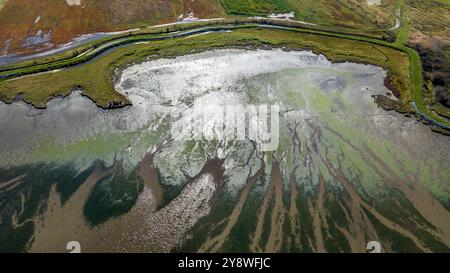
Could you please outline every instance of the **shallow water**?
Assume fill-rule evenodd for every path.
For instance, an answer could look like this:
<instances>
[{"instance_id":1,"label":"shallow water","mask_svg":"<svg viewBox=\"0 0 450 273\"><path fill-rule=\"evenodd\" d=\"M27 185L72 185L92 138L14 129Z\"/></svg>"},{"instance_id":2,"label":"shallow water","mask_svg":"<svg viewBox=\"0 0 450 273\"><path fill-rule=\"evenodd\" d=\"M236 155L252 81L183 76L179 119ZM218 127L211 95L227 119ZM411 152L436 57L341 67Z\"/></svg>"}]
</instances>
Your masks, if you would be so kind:
<instances>
[{"instance_id":1,"label":"shallow water","mask_svg":"<svg viewBox=\"0 0 450 273\"><path fill-rule=\"evenodd\" d=\"M50 101L46 110L37 110L24 103L0 104L0 166L7 167L41 163L61 165L68 164L81 171L92 165L97 158L110 165L121 159L125 169L131 173L148 153L153 154L153 167L159 170L162 185L182 186L198 175L208 173L204 166L210 159L219 158L223 160L224 171L220 179L225 179L224 190L235 196L246 186L249 175L256 174L264 158L266 178L270 176L274 161L279 162L284 189L288 189L292 180L307 192L314 193L324 182L329 192L345 192L356 201L355 192L368 203L385 196L395 189L401 191L415 208L414 212L441 229L450 226L449 212L438 203L447 204L450 197L450 171L447 166L450 156L450 138L434 133L427 127L399 114L378 109L371 95L384 95L390 91L382 83L387 72L375 66L350 63L333 64L324 57L304 51L254 50L219 50L175 58L147 62L124 69L116 86L117 90L129 98L133 106L115 110L101 110L78 92ZM250 140L232 142L216 141L180 141L176 134L179 122L193 116L192 107L201 102L208 106L233 105L280 105L280 141L277 151L272 154L255 150ZM187 226L180 227L177 238L182 238L187 230L195 225L200 216L207 216L211 210L203 208L198 213L185 197L173 200L169 207L189 207L188 215L197 215ZM350 225L365 225L353 214L348 216ZM445 244L449 241L448 230L435 237ZM211 200L215 186L198 200ZM139 234L159 232L152 227L146 230L138 229ZM272 241L268 250L279 250L276 242ZM435 208L426 204L431 200L439 200ZM420 197L424 190L431 195L426 198ZM170 222L171 214L160 216ZM165 250L170 249L177 242L171 242ZM266 187L272 187L268 178ZM354 202L357 208L362 201Z\"/></svg>"}]
</instances>

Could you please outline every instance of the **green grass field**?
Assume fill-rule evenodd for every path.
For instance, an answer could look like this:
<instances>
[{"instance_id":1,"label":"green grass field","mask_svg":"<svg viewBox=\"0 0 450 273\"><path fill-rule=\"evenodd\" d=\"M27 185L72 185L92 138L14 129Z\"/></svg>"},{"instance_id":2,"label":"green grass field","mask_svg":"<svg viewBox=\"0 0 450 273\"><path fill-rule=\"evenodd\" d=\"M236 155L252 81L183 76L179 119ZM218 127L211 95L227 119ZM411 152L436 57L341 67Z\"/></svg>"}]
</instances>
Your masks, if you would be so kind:
<instances>
[{"instance_id":1,"label":"green grass field","mask_svg":"<svg viewBox=\"0 0 450 273\"><path fill-rule=\"evenodd\" d=\"M282 13L290 11L292 7L290 5L287 0L258 0L260 1L252 0L222 0L222 3L227 12L231 14L250 15L261 15L265 16L269 13Z\"/></svg>"}]
</instances>

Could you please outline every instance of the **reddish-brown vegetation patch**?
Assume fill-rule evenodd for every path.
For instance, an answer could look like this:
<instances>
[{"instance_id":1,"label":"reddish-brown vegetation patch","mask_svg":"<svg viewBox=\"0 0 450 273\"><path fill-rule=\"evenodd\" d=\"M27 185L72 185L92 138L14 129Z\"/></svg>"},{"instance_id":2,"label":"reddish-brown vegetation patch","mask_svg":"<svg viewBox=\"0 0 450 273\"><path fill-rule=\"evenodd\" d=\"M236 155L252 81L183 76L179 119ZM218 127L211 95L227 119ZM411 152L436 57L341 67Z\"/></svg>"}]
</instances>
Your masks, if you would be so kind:
<instances>
[{"instance_id":1,"label":"reddish-brown vegetation patch","mask_svg":"<svg viewBox=\"0 0 450 273\"><path fill-rule=\"evenodd\" d=\"M0 11L0 52L4 53L23 52L29 52L38 48L42 48L44 45L36 45L32 47L24 48L23 45L26 38L34 35L40 30L44 33L52 32L50 42L54 45L67 42L78 35L101 31L114 31L137 27L145 25L171 22L175 21L177 16L183 12L179 1L173 0L136 0L132 1L118 0L81 0L81 5L68 5L66 1L58 0L17 0L8 1Z\"/></svg>"}]
</instances>

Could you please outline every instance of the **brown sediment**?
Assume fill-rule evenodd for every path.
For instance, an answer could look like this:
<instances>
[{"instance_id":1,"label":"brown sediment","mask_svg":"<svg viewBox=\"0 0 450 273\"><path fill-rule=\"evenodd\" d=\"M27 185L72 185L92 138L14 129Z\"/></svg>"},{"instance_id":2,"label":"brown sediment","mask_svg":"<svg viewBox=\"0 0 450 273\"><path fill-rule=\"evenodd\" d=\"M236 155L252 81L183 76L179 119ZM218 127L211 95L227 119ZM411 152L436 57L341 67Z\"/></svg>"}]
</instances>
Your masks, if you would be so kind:
<instances>
[{"instance_id":1,"label":"brown sediment","mask_svg":"<svg viewBox=\"0 0 450 273\"><path fill-rule=\"evenodd\" d=\"M154 194L155 185L148 180L155 174L145 167L149 162L148 156L141 165L140 174L144 176L147 181L135 204L128 213L108 220L104 223L91 228L84 219L83 209L87 199L95 184L109 172L98 167L61 208L60 199L55 187L51 191L46 212L40 217L33 220L36 224L34 237L29 252L68 252L65 245L70 241L78 241L81 245L81 252L168 252L173 248L181 243L185 235L195 224L197 220L209 212L209 204L223 176L222 159L212 159L207 162L199 175L192 179L178 196L165 207L158 210L158 205Z\"/></svg>"},{"instance_id":2,"label":"brown sediment","mask_svg":"<svg viewBox=\"0 0 450 273\"><path fill-rule=\"evenodd\" d=\"M227 224L222 232L218 235L213 238L208 238L198 250L200 252L217 252L221 247L225 241L238 220L242 210L246 202L248 196L251 190L257 182L259 177L264 174L265 166L264 160L262 161L260 169L258 170L256 174L250 177L250 173L245 186L241 191L239 198L232 212L228 217L220 222L227 221Z\"/></svg>"},{"instance_id":3,"label":"brown sediment","mask_svg":"<svg viewBox=\"0 0 450 273\"><path fill-rule=\"evenodd\" d=\"M61 207L60 198L55 185L52 187L47 204L47 209L44 214L34 219L35 225L34 237L29 252L68 252L65 245L70 241L79 241L83 250L96 251L101 251L98 247L96 239L100 239L96 235L95 229L91 230L85 222L83 212L83 208L92 189L96 183L109 172L105 170L97 167L93 172L72 196L68 200L65 205ZM112 247L113 238L110 236L111 242L101 242L107 244Z\"/></svg>"},{"instance_id":4,"label":"brown sediment","mask_svg":"<svg viewBox=\"0 0 450 273\"><path fill-rule=\"evenodd\" d=\"M335 226L344 236L349 244L351 252L355 253L358 252L363 252L362 246L364 246L363 242L361 242L361 238L357 238L353 235L361 231L355 229L356 223L354 223L353 217L349 213L344 205L344 203L351 209L355 207L352 205L352 201L353 200L349 199L343 202L338 202L341 209L344 213L346 219L349 224L347 229L339 226ZM363 220L365 221L367 237L366 235L367 241L380 241L377 233L373 225L369 220L366 215L363 215ZM390 250L389 245L383 245L383 251L386 252Z\"/></svg>"},{"instance_id":5,"label":"brown sediment","mask_svg":"<svg viewBox=\"0 0 450 273\"><path fill-rule=\"evenodd\" d=\"M214 179L213 179L217 186L220 186L220 182L222 182L223 178L224 169L223 162L224 164L224 159L216 158L212 158L214 159L208 159L207 161L200 172L196 177L197 178L203 174L208 173L212 175Z\"/></svg>"},{"instance_id":6,"label":"brown sediment","mask_svg":"<svg viewBox=\"0 0 450 273\"><path fill-rule=\"evenodd\" d=\"M445 234L438 234L434 231L429 229L423 229L441 239L441 241L448 245L449 232L450 228L450 214L426 189L419 181L415 181L414 186L411 187L401 178L384 162L371 150L366 146L360 149L351 145L355 150L359 151L361 155L370 166L374 170L383 178L383 180L389 187L401 190L405 195L408 200L412 203L422 216L433 225L439 228L440 231L444 231ZM391 220L384 217L384 220L378 219L384 224L394 230L413 239L416 245L424 251L429 251L422 242L411 233L405 229L401 228L399 224L396 224L394 219ZM365 202L358 198L359 207L364 207L377 218L382 216L372 208ZM376 239L377 235L372 225L365 214L363 215L367 226L366 231L372 232L368 236ZM346 181L349 183L343 183L344 186L351 186L350 181L347 181L342 171L340 171L342 177L340 181ZM353 197L346 202L349 204L354 203L355 198ZM347 190L347 192L357 194L352 190ZM331 166L330 161L328 166ZM344 141L349 141L344 139Z\"/></svg>"},{"instance_id":7,"label":"brown sediment","mask_svg":"<svg viewBox=\"0 0 450 273\"><path fill-rule=\"evenodd\" d=\"M349 202L348 204L351 209L352 221L353 228L355 232L351 235L356 236L356 242L359 242L360 252L364 252L364 247L366 243L366 229L367 225L365 223L369 222L368 217L364 212L363 208L368 211L384 225L388 228L393 230L411 239L418 248L425 252L432 252L429 248L410 231L404 228L398 224L385 217L370 205L365 202L359 195L353 184L345 175L340 167L335 168L328 158L324 158L320 156L321 159L329 171L329 173L339 181L349 195Z\"/></svg>"},{"instance_id":8,"label":"brown sediment","mask_svg":"<svg viewBox=\"0 0 450 273\"><path fill-rule=\"evenodd\" d=\"M342 233L348 238L353 238L349 241L352 252L363 252L365 251L364 247L368 240L373 240L379 237L370 220L363 209L367 210L385 226L411 239L418 248L425 252L430 252L430 249L411 232L393 221L385 217L361 198L352 182L348 180L341 168L340 162L338 162L338 167L334 167L330 160L328 159L326 153L325 158L321 155L320 156L321 160L325 165L329 171L329 173L339 181L340 181L349 196L345 200L346 205L350 208L350 216L348 219L351 224L349 227L350 234ZM366 158L366 162L376 170L375 166ZM352 145L351 146L356 150L361 152L361 150ZM347 142L351 141L343 139ZM364 159L364 154L361 153Z\"/></svg>"},{"instance_id":9,"label":"brown sediment","mask_svg":"<svg viewBox=\"0 0 450 273\"><path fill-rule=\"evenodd\" d=\"M378 237L375 230L366 216L360 213L361 208L358 202L356 202L352 199L352 195L345 195L343 203L339 202L339 205L343 211L349 224L347 230L343 228L336 226L347 239L352 252L365 252L366 239L364 233L371 240L377 239ZM360 151L350 140L346 139L339 133L326 126L325 128L338 137L356 151ZM328 163L323 162L323 155L319 156L322 161L330 172L331 163L328 159L327 154L328 150L326 149L325 157ZM341 172L342 179L347 179L340 168L340 162L338 159L339 165L339 169ZM323 178L319 179L319 183L323 185ZM341 161L344 156L341 152Z\"/></svg>"},{"instance_id":10,"label":"brown sediment","mask_svg":"<svg viewBox=\"0 0 450 273\"><path fill-rule=\"evenodd\" d=\"M22 182L20 181L27 176L27 174L23 174L23 175L18 176L5 182L0 183L0 192L3 191L7 191L13 189Z\"/></svg>"},{"instance_id":11,"label":"brown sediment","mask_svg":"<svg viewBox=\"0 0 450 273\"><path fill-rule=\"evenodd\" d=\"M365 150L370 157L383 169L383 172L377 170L380 174L384 173L389 175L391 177L384 180L392 187L400 190L404 193L406 197L423 217L437 229L437 231L429 230L428 231L439 238L444 244L450 247L450 213L426 188L418 179L417 177L411 177L410 185L402 179L384 162L368 147L365 147Z\"/></svg>"},{"instance_id":12,"label":"brown sediment","mask_svg":"<svg viewBox=\"0 0 450 273\"><path fill-rule=\"evenodd\" d=\"M290 180L290 194L288 214L290 223L290 228L291 236L288 240L289 248L293 247L300 248L301 243L300 222L300 218L299 211L297 205L298 191L296 177L296 172L300 166L298 162L297 157L301 152L301 141L298 135L297 129L299 124L296 121L294 128L291 128L289 125L287 126L289 130L291 135L292 145L293 163L296 164L291 173L289 178Z\"/></svg>"},{"instance_id":13,"label":"brown sediment","mask_svg":"<svg viewBox=\"0 0 450 273\"><path fill-rule=\"evenodd\" d=\"M156 170L153 165L153 155L149 153L143 159L139 164L139 174L144 181L145 185L150 189L152 194L157 202L158 206L162 204L163 198L163 193L164 195L163 189L160 183L159 176Z\"/></svg>"},{"instance_id":14,"label":"brown sediment","mask_svg":"<svg viewBox=\"0 0 450 273\"><path fill-rule=\"evenodd\" d=\"M258 212L256 229L251 242L250 250L253 252L262 252L262 250L260 246L260 241L262 236L264 225L265 215L269 207L273 192L272 189L272 181L267 187L263 202Z\"/></svg>"},{"instance_id":15,"label":"brown sediment","mask_svg":"<svg viewBox=\"0 0 450 273\"><path fill-rule=\"evenodd\" d=\"M341 160L338 160L337 167L333 166L328 157L328 149L325 149L325 155L319 154L318 155L320 159L327 169L330 175L338 180L345 189L345 193L343 203L339 202L339 205L343 210L349 224L347 229L340 227L336 227L347 239L352 252L366 252L365 247L368 241L376 240L379 238L377 233L370 220L364 211L364 208L371 213L382 223L389 228L398 232L411 239L418 247L424 251L430 251L414 234L388 219L379 213L368 204L361 198L352 182L345 176L341 166L342 158L345 154L340 153ZM343 136L329 128L325 128L340 138L356 151L361 153L361 149L352 144L350 140L343 138ZM318 221L317 215L315 221Z\"/></svg>"},{"instance_id":16,"label":"brown sediment","mask_svg":"<svg viewBox=\"0 0 450 273\"><path fill-rule=\"evenodd\" d=\"M313 217L314 235L316 241L315 246L315 251L321 253L326 252L322 230L322 221L325 221L323 214L322 216L323 202L324 187L323 178L321 181L319 178L319 182L318 197L315 207L312 200L309 196L308 198L308 206L310 214Z\"/></svg>"},{"instance_id":17,"label":"brown sediment","mask_svg":"<svg viewBox=\"0 0 450 273\"><path fill-rule=\"evenodd\" d=\"M325 189L324 184L323 177L321 174L319 177L319 183L317 191L317 199L315 203L311 196L307 196L307 208L312 218L312 231L314 235L315 243L310 240L310 245L316 252L320 252L322 253L326 252L324 240L324 236L322 228L322 223L326 222L325 215L321 215L323 210L323 197ZM305 149L306 153L303 164L308 167L309 171L309 175L313 175L313 159L312 154L318 154L318 148L317 141L320 141L322 134L322 132L319 127L314 126L312 123L307 121L308 126L310 126L313 133L309 137L305 143Z\"/></svg>"},{"instance_id":18,"label":"brown sediment","mask_svg":"<svg viewBox=\"0 0 450 273\"><path fill-rule=\"evenodd\" d=\"M271 224L270 233L265 248L265 252L269 252L271 253L280 251L282 242L283 234L283 229L285 214L285 208L283 202L283 177L280 169L280 165L278 161L274 160L272 164L271 183L271 187L268 189L273 191L274 202L274 206L272 211L271 220Z\"/></svg>"},{"instance_id":19,"label":"brown sediment","mask_svg":"<svg viewBox=\"0 0 450 273\"><path fill-rule=\"evenodd\" d=\"M280 250L282 242L285 212L285 208L283 202L283 179L280 168L279 162L274 158L272 164L270 182L267 188L263 203L258 213L257 224L250 248L252 252L276 252ZM264 225L266 213L269 208L273 197L274 199L274 205L272 211L270 222L270 231L266 245L262 249L260 243L264 229Z\"/></svg>"},{"instance_id":20,"label":"brown sediment","mask_svg":"<svg viewBox=\"0 0 450 273\"><path fill-rule=\"evenodd\" d=\"M200 218L208 214L210 210L209 204L223 179L223 159L216 159L208 160L198 175L190 180L180 194L166 206L158 210L148 206L148 198L152 198L149 189L146 187L133 208L129 213L125 215L121 221L127 221L136 225L132 232L128 231L121 238L114 249L115 251L124 252L169 252L174 248L181 245L187 232L195 225Z\"/></svg>"},{"instance_id":21,"label":"brown sediment","mask_svg":"<svg viewBox=\"0 0 450 273\"><path fill-rule=\"evenodd\" d=\"M290 177L290 206L288 211L289 213L289 217L291 225L291 237L293 238L293 242L290 243L292 243L298 248L299 248L301 243L300 222L300 218L299 211L297 205L298 191L297 184L295 176L295 174L299 166L295 166L293 170Z\"/></svg>"}]
</instances>

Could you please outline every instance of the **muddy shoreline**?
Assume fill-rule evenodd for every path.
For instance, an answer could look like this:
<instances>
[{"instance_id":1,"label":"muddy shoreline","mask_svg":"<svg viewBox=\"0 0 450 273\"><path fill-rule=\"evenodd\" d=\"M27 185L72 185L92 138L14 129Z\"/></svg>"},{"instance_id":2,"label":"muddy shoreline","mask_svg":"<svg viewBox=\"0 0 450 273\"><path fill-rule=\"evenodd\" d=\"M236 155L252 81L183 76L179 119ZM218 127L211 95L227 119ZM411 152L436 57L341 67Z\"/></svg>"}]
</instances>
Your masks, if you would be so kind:
<instances>
[{"instance_id":1,"label":"muddy shoreline","mask_svg":"<svg viewBox=\"0 0 450 273\"><path fill-rule=\"evenodd\" d=\"M73 87L67 94L61 95L61 94L49 96L46 102L45 106L40 106L28 101L24 100L23 95L19 93L13 100L9 101L0 98L0 101L8 105L15 103L22 102L38 110L46 110L48 107L48 103L56 99L64 99L66 98L75 92L79 92L83 97L87 98L95 104L99 108L103 110L111 110L123 108L130 106L133 104L127 100L121 101L113 100L115 101L110 101L108 106L106 107L100 104L89 96L85 94L83 88L79 87Z\"/></svg>"}]
</instances>

